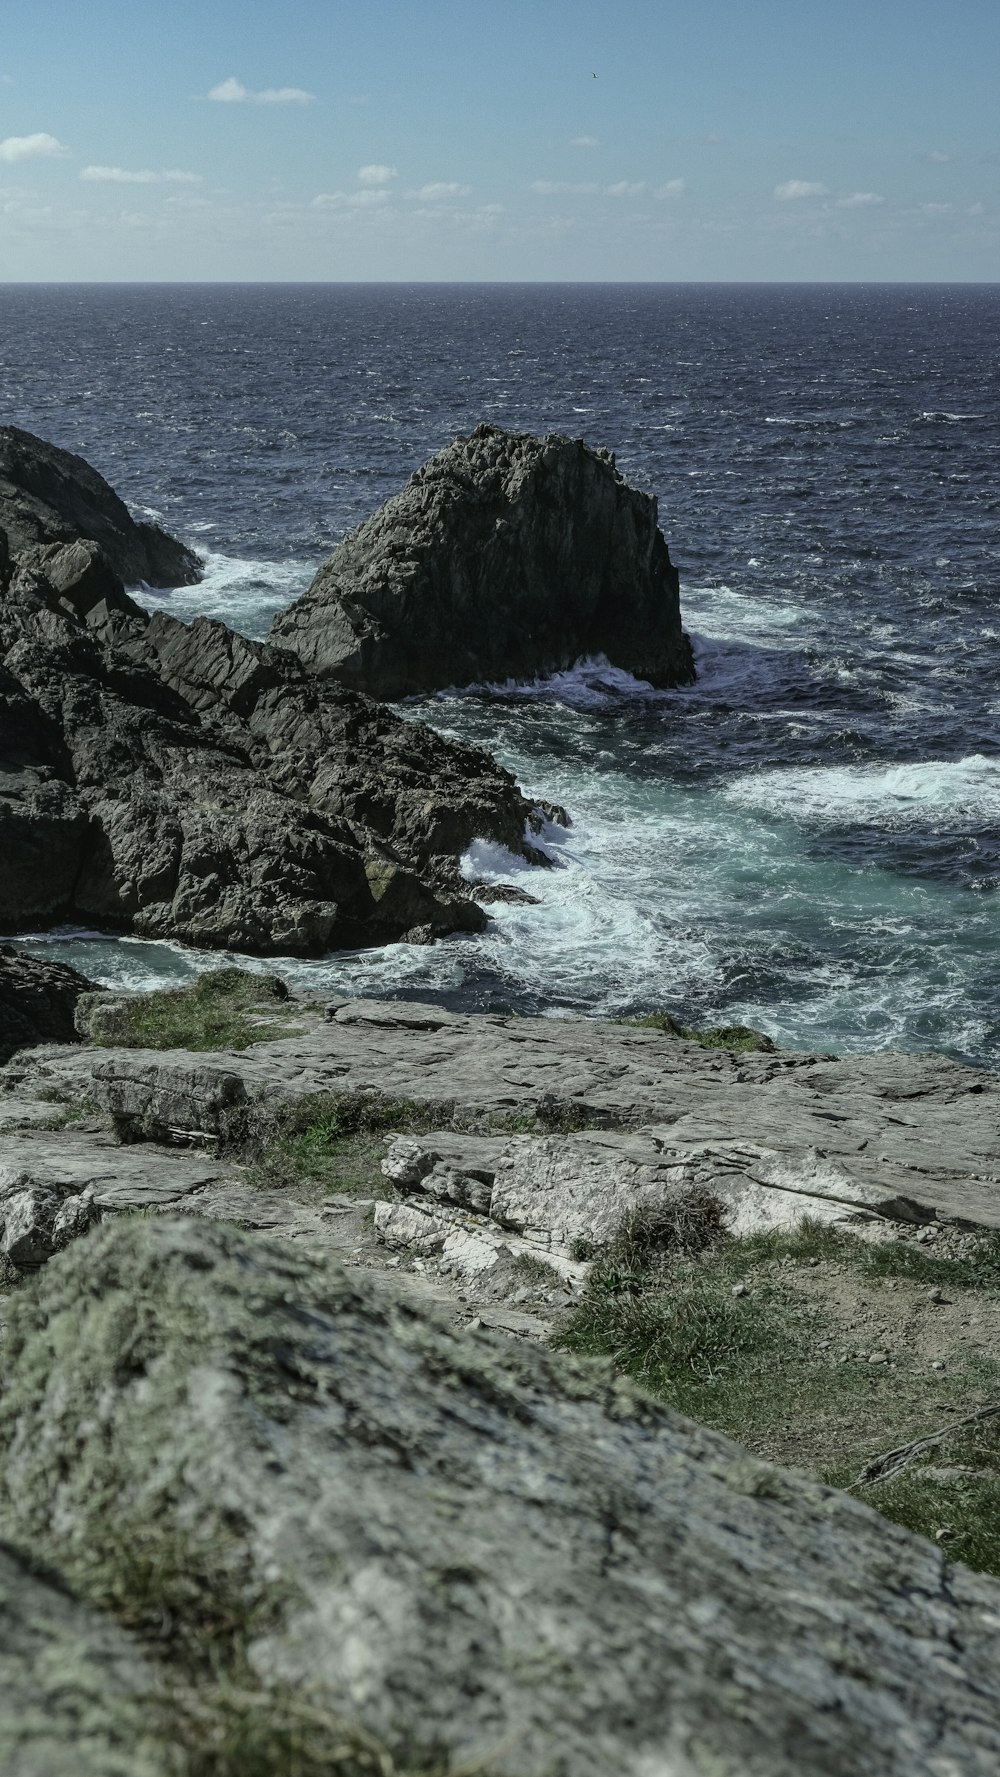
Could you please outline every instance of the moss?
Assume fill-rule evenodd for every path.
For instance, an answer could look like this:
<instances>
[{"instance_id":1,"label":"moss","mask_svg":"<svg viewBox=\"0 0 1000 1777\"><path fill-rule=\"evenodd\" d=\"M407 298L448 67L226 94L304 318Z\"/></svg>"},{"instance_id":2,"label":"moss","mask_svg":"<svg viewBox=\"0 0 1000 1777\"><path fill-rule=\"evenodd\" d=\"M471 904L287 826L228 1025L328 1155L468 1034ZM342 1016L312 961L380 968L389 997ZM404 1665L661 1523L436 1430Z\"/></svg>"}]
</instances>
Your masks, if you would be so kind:
<instances>
[{"instance_id":1,"label":"moss","mask_svg":"<svg viewBox=\"0 0 1000 1777\"><path fill-rule=\"evenodd\" d=\"M119 1046L157 1050L176 1048L202 1052L224 1049L243 1049L256 1042L293 1034L294 1027L281 1023L274 1010L288 999L288 989L279 977L258 975L233 967L208 971L187 987L131 996L127 999L98 1003L90 1012L91 1040L98 1046Z\"/></svg>"},{"instance_id":2,"label":"moss","mask_svg":"<svg viewBox=\"0 0 1000 1777\"><path fill-rule=\"evenodd\" d=\"M776 1045L767 1035L749 1026L739 1025L705 1028L684 1027L668 1012L659 1010L635 1018L621 1019L616 1022L638 1028L653 1029L695 1042L706 1048L724 1049L735 1053L752 1052L774 1053Z\"/></svg>"}]
</instances>

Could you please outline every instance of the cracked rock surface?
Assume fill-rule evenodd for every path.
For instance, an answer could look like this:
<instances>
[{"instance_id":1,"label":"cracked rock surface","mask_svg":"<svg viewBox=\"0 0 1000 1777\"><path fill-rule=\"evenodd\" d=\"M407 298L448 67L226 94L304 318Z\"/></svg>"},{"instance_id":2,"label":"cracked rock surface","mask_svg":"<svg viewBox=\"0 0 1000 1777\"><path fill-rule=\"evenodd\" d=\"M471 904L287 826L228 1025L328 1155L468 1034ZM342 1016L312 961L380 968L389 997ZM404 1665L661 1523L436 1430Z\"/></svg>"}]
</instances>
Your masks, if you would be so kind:
<instances>
[{"instance_id":1,"label":"cracked rock surface","mask_svg":"<svg viewBox=\"0 0 1000 1777\"><path fill-rule=\"evenodd\" d=\"M252 1635L247 1656L261 1686L280 1681L375 1733L389 1746L436 1744L503 1777L692 1777L709 1769L723 1777L987 1777L1000 1761L1000 1585L949 1565L943 1553L841 1494L781 1472L587 1367L484 1334L455 1335L433 1314L335 1266L222 1227L165 1219L116 1225L55 1260L13 1310L0 1411L0 1527L7 1539L42 1552L74 1583L84 1584L141 1525L147 1558L173 1558L180 1538L193 1574L221 1563L249 1606L277 1571L285 1581L270 1618Z\"/></svg>"}]
</instances>

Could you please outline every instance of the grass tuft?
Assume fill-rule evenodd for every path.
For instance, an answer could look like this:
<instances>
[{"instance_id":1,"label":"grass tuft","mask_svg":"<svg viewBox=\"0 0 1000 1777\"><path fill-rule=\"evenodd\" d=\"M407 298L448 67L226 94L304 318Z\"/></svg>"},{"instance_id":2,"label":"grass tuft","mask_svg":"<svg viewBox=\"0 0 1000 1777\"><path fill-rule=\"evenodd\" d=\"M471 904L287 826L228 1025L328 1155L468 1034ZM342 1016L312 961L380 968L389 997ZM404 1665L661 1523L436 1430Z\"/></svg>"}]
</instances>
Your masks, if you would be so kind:
<instances>
[{"instance_id":1,"label":"grass tuft","mask_svg":"<svg viewBox=\"0 0 1000 1777\"><path fill-rule=\"evenodd\" d=\"M188 986L97 1003L89 1013L90 1040L97 1046L119 1046L157 1050L178 1048L201 1052L223 1049L243 1049L257 1042L293 1034L293 1027L278 1022L274 1008L289 999L288 989L278 976L259 976L233 967L208 971Z\"/></svg>"}]
</instances>

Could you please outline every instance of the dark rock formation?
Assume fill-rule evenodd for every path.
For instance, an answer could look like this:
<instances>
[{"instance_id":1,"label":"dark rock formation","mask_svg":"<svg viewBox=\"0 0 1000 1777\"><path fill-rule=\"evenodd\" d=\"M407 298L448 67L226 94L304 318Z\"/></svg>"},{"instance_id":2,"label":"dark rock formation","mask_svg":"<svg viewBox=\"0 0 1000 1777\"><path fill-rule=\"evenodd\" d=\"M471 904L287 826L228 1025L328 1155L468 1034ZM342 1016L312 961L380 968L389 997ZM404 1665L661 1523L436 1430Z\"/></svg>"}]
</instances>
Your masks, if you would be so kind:
<instances>
[{"instance_id":1,"label":"dark rock formation","mask_svg":"<svg viewBox=\"0 0 1000 1777\"><path fill-rule=\"evenodd\" d=\"M133 519L126 506L101 475L83 459L15 427L0 427L0 529L6 532L10 558L41 545L91 540L101 545L114 572L126 582L165 587L192 584L200 578L201 565L197 556L157 525ZM0 578L3 574L3 547L0 541Z\"/></svg>"},{"instance_id":2,"label":"dark rock formation","mask_svg":"<svg viewBox=\"0 0 1000 1777\"><path fill-rule=\"evenodd\" d=\"M40 1044L73 1042L78 1040L75 1019L77 1005L82 995L94 991L94 983L70 967L56 963L44 962L24 954L7 945L0 945L0 1062L5 1062L19 1049Z\"/></svg>"},{"instance_id":3,"label":"dark rock formation","mask_svg":"<svg viewBox=\"0 0 1000 1777\"><path fill-rule=\"evenodd\" d=\"M614 664L660 687L688 683L694 676L691 647L681 628L677 574L658 526L656 500L629 487L616 470L613 456L562 436L539 438L484 425L436 455L412 476L405 489L342 541L320 569L307 593L273 622L271 639L297 654L309 672L382 696L396 697L453 684L536 677L570 667L581 658L605 654Z\"/></svg>"},{"instance_id":4,"label":"dark rock formation","mask_svg":"<svg viewBox=\"0 0 1000 1777\"><path fill-rule=\"evenodd\" d=\"M230 1659L242 1698L265 1720L295 1697L304 1721L329 1720L329 1756L308 1769L362 1769L331 1756L345 1722L369 1734L408 1768L477 1768L500 1777L858 1777L992 1777L1000 1762L1000 1587L842 1493L774 1468L615 1380L608 1370L488 1335L454 1334L436 1314L295 1248L223 1228L153 1216L102 1229L56 1260L11 1303L0 1408L0 1534L63 1576L83 1604L113 1603L121 1620L146 1629L160 1659L187 1652L187 1683L162 1692L168 1710L200 1688L203 1715Z\"/></svg>"},{"instance_id":5,"label":"dark rock formation","mask_svg":"<svg viewBox=\"0 0 1000 1777\"><path fill-rule=\"evenodd\" d=\"M0 602L0 925L11 929L54 919L80 918L111 928L254 952L305 953L484 926L485 918L457 877L457 858L475 836L493 838L533 856L523 837L531 809L511 777L477 749L459 747L353 693L311 681L291 654L239 638L220 623L201 620L188 627L162 612L150 617L129 599L96 544L79 543L22 552Z\"/></svg>"}]
</instances>

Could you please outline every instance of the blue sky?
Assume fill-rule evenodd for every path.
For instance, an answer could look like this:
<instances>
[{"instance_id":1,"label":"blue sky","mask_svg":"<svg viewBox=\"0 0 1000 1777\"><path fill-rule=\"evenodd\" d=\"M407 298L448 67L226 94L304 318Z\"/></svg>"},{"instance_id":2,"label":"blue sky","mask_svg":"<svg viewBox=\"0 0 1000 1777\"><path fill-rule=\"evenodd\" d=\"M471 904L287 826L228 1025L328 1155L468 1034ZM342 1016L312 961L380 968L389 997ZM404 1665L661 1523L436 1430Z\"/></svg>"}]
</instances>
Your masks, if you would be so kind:
<instances>
[{"instance_id":1,"label":"blue sky","mask_svg":"<svg viewBox=\"0 0 1000 1777\"><path fill-rule=\"evenodd\" d=\"M412 0L283 0L169 0L157 10L113 0L9 0L0 37L0 281L193 279L1000 280L1000 3L995 0L718 0Z\"/></svg>"}]
</instances>

